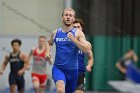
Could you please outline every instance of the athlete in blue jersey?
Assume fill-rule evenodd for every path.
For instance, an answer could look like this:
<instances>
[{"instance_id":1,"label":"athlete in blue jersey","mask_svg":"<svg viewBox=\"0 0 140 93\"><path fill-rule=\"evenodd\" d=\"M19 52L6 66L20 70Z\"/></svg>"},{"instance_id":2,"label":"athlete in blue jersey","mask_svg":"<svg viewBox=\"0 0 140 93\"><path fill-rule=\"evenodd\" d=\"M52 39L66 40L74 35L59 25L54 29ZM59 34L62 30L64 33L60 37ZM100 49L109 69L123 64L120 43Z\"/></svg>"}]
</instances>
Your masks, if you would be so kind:
<instances>
[{"instance_id":1,"label":"athlete in blue jersey","mask_svg":"<svg viewBox=\"0 0 140 93\"><path fill-rule=\"evenodd\" d=\"M79 50L78 55L78 78L77 85L75 93L84 93L85 87L84 89L85 85L84 87L85 83L84 80L85 82L85 74L86 70L89 72L91 72L91 68L93 64L93 54L91 50L87 53L82 52L84 51ZM81 30L81 32L84 25L83 21L80 19L76 19L73 24L73 27ZM86 67L85 63L85 59L86 55L88 58L88 63ZM91 46L90 42L88 42L87 40L87 42L91 48Z\"/></svg>"},{"instance_id":2,"label":"athlete in blue jersey","mask_svg":"<svg viewBox=\"0 0 140 93\"><path fill-rule=\"evenodd\" d=\"M10 65L10 69L9 80L10 89L10 93L16 93L16 86L17 88L19 93L24 93L25 81L23 75L25 71L27 68L28 63L27 58L27 56L22 52L20 50L21 41L18 39L14 39L13 41L12 39L11 45L13 50L10 54L6 55L4 62L1 67L0 71L0 75L2 75L4 70L5 70L6 67L9 61Z\"/></svg>"},{"instance_id":3,"label":"athlete in blue jersey","mask_svg":"<svg viewBox=\"0 0 140 93\"><path fill-rule=\"evenodd\" d=\"M75 90L77 82L78 76L78 50L80 49L85 52L88 52L90 50L89 47L89 46L86 41L85 36L82 31L78 30L80 29L73 28L73 23L75 20L75 12L74 10L70 8L66 8L63 12L62 14L62 18L63 24L62 28L60 28L54 31L52 35L48 41L49 44L52 45L53 45L54 42L56 46L56 52L55 59L52 71L53 78L56 84L57 93L73 93Z\"/></svg>"},{"instance_id":4,"label":"athlete in blue jersey","mask_svg":"<svg viewBox=\"0 0 140 93\"><path fill-rule=\"evenodd\" d=\"M116 67L124 74L126 74L127 70L127 66L129 63L130 62L137 62L138 61L138 57L134 51L134 50L131 49L129 50L125 53L123 57L120 58L122 59L118 59L120 60L116 63ZM123 78L124 79L126 79L125 75Z\"/></svg>"}]
</instances>

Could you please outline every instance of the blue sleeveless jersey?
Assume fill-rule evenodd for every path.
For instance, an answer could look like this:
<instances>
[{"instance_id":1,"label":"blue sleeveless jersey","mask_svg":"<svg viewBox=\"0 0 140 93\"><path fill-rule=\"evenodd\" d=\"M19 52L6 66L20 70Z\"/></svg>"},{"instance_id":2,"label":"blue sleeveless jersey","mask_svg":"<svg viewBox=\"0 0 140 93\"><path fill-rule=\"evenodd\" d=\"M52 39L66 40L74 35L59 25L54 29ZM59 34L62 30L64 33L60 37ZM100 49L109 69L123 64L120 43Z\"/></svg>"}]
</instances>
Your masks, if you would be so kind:
<instances>
[{"instance_id":1,"label":"blue sleeveless jersey","mask_svg":"<svg viewBox=\"0 0 140 93\"><path fill-rule=\"evenodd\" d=\"M58 68L67 69L78 69L78 47L74 44L75 43L71 41L67 36L68 32L64 32L63 33L62 28L59 28L57 31L56 35L55 36L54 40L56 47L56 52L54 65L58 67ZM70 30L70 31L75 37L76 28L72 28L74 29Z\"/></svg>"},{"instance_id":2,"label":"blue sleeveless jersey","mask_svg":"<svg viewBox=\"0 0 140 93\"><path fill-rule=\"evenodd\" d=\"M86 68L85 65L86 67L85 62L85 53L84 53L80 50L79 49L78 56L78 72L81 73L85 73L86 69Z\"/></svg>"}]
</instances>

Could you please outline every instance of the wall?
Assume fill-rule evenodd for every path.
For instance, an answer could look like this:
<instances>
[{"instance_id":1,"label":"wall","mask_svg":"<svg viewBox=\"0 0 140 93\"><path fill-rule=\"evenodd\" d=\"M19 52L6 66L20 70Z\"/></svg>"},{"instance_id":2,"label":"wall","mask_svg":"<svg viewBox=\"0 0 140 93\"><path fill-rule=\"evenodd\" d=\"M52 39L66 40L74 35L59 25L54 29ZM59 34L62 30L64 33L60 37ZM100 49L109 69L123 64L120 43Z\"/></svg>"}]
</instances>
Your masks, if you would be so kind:
<instances>
[{"instance_id":1,"label":"wall","mask_svg":"<svg viewBox=\"0 0 140 93\"><path fill-rule=\"evenodd\" d=\"M0 2L0 14L2 22L0 23L4 26L2 26L2 30L1 34L8 35L6 34L15 35L15 34L22 35L30 35L47 34L44 30L41 27L41 26L46 27L50 30L53 30L61 26L61 15L64 5L64 0L57 1L55 0L4 0ZM50 34L51 33L47 33L48 34Z\"/></svg>"}]
</instances>

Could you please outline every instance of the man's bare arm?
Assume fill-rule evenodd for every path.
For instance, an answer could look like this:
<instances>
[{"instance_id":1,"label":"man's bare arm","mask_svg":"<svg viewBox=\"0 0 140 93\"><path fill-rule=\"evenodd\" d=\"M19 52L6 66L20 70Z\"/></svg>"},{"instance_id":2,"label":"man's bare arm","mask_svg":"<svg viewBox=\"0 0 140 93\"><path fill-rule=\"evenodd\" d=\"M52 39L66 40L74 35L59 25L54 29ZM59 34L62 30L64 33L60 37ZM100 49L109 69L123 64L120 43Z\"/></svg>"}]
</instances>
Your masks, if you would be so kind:
<instances>
[{"instance_id":1,"label":"man's bare arm","mask_svg":"<svg viewBox=\"0 0 140 93\"><path fill-rule=\"evenodd\" d=\"M27 68L29 71L30 67L30 61L33 55L34 49L36 48L32 48L32 49L29 54L28 57L28 64Z\"/></svg>"},{"instance_id":2,"label":"man's bare arm","mask_svg":"<svg viewBox=\"0 0 140 93\"><path fill-rule=\"evenodd\" d=\"M138 61L138 57L134 51L133 52L133 58L136 63Z\"/></svg>"},{"instance_id":3,"label":"man's bare arm","mask_svg":"<svg viewBox=\"0 0 140 93\"><path fill-rule=\"evenodd\" d=\"M86 38L85 40L85 36L83 32L79 30L76 31L76 36L75 38L71 32L68 33L68 37L74 42L79 49L86 53L88 53L90 49L90 47L87 43Z\"/></svg>"},{"instance_id":4,"label":"man's bare arm","mask_svg":"<svg viewBox=\"0 0 140 93\"><path fill-rule=\"evenodd\" d=\"M116 66L122 73L126 73L126 69L121 66L119 61L118 63L117 61Z\"/></svg>"},{"instance_id":5,"label":"man's bare arm","mask_svg":"<svg viewBox=\"0 0 140 93\"><path fill-rule=\"evenodd\" d=\"M51 57L48 61L51 66L53 63L53 58Z\"/></svg>"},{"instance_id":6,"label":"man's bare arm","mask_svg":"<svg viewBox=\"0 0 140 93\"><path fill-rule=\"evenodd\" d=\"M20 76L21 75L27 70L29 64L28 57L23 53L21 53L20 56L21 59L24 63L24 67L20 70L19 70L17 74Z\"/></svg>"},{"instance_id":7,"label":"man's bare arm","mask_svg":"<svg viewBox=\"0 0 140 93\"><path fill-rule=\"evenodd\" d=\"M92 67L94 63L93 54L91 50L88 52L88 63L86 67L87 71L90 72Z\"/></svg>"},{"instance_id":8,"label":"man's bare arm","mask_svg":"<svg viewBox=\"0 0 140 93\"><path fill-rule=\"evenodd\" d=\"M4 61L1 66L0 71L1 76L2 75L8 63L9 55L6 55Z\"/></svg>"},{"instance_id":9,"label":"man's bare arm","mask_svg":"<svg viewBox=\"0 0 140 93\"><path fill-rule=\"evenodd\" d=\"M49 59L51 58L50 53L50 47L48 42L46 42L46 58Z\"/></svg>"},{"instance_id":10,"label":"man's bare arm","mask_svg":"<svg viewBox=\"0 0 140 93\"><path fill-rule=\"evenodd\" d=\"M36 48L32 48L32 49L29 54L28 57L28 62L30 62L31 58L33 55L34 49Z\"/></svg>"},{"instance_id":11,"label":"man's bare arm","mask_svg":"<svg viewBox=\"0 0 140 93\"><path fill-rule=\"evenodd\" d=\"M56 34L57 30L54 30L53 33L52 33L50 38L49 38L47 42L48 42L51 47L54 43L54 38Z\"/></svg>"}]
</instances>

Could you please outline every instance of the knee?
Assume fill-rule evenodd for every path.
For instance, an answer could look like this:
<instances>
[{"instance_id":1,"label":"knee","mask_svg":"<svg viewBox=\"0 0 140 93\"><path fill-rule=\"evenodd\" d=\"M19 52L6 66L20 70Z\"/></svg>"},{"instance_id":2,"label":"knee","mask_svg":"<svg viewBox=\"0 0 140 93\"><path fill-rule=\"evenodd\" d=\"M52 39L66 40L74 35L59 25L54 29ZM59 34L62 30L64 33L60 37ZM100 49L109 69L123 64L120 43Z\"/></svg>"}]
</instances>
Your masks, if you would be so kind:
<instances>
[{"instance_id":1,"label":"knee","mask_svg":"<svg viewBox=\"0 0 140 93\"><path fill-rule=\"evenodd\" d=\"M65 93L65 86L64 81L60 80L56 82L57 93Z\"/></svg>"},{"instance_id":2,"label":"knee","mask_svg":"<svg viewBox=\"0 0 140 93\"><path fill-rule=\"evenodd\" d=\"M35 80L37 81L33 81L33 85L34 89L38 89L40 85L39 82L40 81Z\"/></svg>"},{"instance_id":3,"label":"knee","mask_svg":"<svg viewBox=\"0 0 140 93\"><path fill-rule=\"evenodd\" d=\"M81 90L77 90L73 93L83 93L85 92Z\"/></svg>"},{"instance_id":4,"label":"knee","mask_svg":"<svg viewBox=\"0 0 140 93\"><path fill-rule=\"evenodd\" d=\"M11 88L10 93L15 93L16 92L13 88L12 90Z\"/></svg>"},{"instance_id":5,"label":"knee","mask_svg":"<svg viewBox=\"0 0 140 93\"><path fill-rule=\"evenodd\" d=\"M19 93L24 93L24 90L18 90Z\"/></svg>"},{"instance_id":6,"label":"knee","mask_svg":"<svg viewBox=\"0 0 140 93\"><path fill-rule=\"evenodd\" d=\"M65 93L63 87L62 89L61 87L57 89L57 93Z\"/></svg>"},{"instance_id":7,"label":"knee","mask_svg":"<svg viewBox=\"0 0 140 93\"><path fill-rule=\"evenodd\" d=\"M10 92L11 93L15 93L15 90L11 89Z\"/></svg>"},{"instance_id":8,"label":"knee","mask_svg":"<svg viewBox=\"0 0 140 93\"><path fill-rule=\"evenodd\" d=\"M33 86L36 91L39 87L39 84L38 83L34 83Z\"/></svg>"},{"instance_id":9,"label":"knee","mask_svg":"<svg viewBox=\"0 0 140 93\"><path fill-rule=\"evenodd\" d=\"M34 85L34 89L37 90L39 89L39 86Z\"/></svg>"},{"instance_id":10,"label":"knee","mask_svg":"<svg viewBox=\"0 0 140 93\"><path fill-rule=\"evenodd\" d=\"M10 93L15 93L16 91L16 87L12 87L14 86L10 87Z\"/></svg>"}]
</instances>

